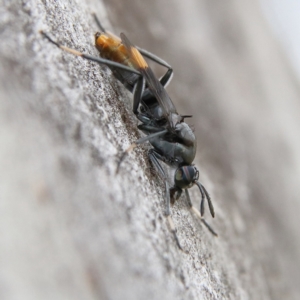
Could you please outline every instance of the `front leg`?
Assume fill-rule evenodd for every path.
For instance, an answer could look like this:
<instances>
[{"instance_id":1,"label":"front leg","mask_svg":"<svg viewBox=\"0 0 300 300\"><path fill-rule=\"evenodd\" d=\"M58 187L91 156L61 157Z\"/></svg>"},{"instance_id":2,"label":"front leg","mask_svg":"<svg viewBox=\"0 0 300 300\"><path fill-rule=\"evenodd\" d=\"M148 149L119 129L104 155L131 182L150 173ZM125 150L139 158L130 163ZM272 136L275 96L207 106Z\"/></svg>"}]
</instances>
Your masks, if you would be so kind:
<instances>
[{"instance_id":1,"label":"front leg","mask_svg":"<svg viewBox=\"0 0 300 300\"><path fill-rule=\"evenodd\" d=\"M150 160L154 166L160 177L164 180L165 184L165 192L166 208L165 212L169 225L171 232L172 232L177 245L180 250L184 250L183 249L180 244L177 234L177 230L174 224L171 216L170 205L170 191L168 182L166 174L160 162L159 163L160 156L154 149L150 149L148 155Z\"/></svg>"},{"instance_id":2,"label":"front leg","mask_svg":"<svg viewBox=\"0 0 300 300\"><path fill-rule=\"evenodd\" d=\"M176 202L175 201L179 199L182 194L182 189L179 188L175 186L174 185L171 189L170 187L170 193L171 203L172 205ZM175 198L175 196L176 192L177 194Z\"/></svg>"},{"instance_id":3,"label":"front leg","mask_svg":"<svg viewBox=\"0 0 300 300\"><path fill-rule=\"evenodd\" d=\"M142 97L144 92L145 86L145 79L142 75L137 81L134 86L133 91L133 112L136 116L138 113L138 109L139 105L141 102Z\"/></svg>"}]
</instances>

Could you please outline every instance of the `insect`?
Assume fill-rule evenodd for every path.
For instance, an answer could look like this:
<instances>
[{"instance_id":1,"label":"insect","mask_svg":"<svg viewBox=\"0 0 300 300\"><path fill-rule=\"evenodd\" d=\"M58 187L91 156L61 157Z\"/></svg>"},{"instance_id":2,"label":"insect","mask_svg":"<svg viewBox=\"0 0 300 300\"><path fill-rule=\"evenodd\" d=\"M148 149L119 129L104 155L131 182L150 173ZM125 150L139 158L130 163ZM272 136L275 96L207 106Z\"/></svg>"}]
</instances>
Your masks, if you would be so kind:
<instances>
[{"instance_id":1,"label":"insect","mask_svg":"<svg viewBox=\"0 0 300 300\"><path fill-rule=\"evenodd\" d=\"M135 62L136 67L146 79L147 86L154 96L155 101L150 105L150 101L145 99L140 102L140 112L137 116L142 123L137 127L145 133L147 138L153 147L148 154L149 158L159 174L165 180L166 200L166 214L169 219L169 223L179 247L181 248L180 244L176 235L176 230L170 216L170 202L173 203L179 199L184 189L190 208L199 213L193 206L190 199L188 188L196 184L200 191L202 198L200 207L201 217L204 215L204 199L207 199L211 214L214 218L214 209L209 195L204 186L198 181L199 177L199 171L192 164L195 157L197 144L195 135L192 130L184 120L185 116L178 115L174 106L171 110L165 112L160 103L172 103L166 91L145 61L141 54L123 33L121 33L122 42L130 55L130 59ZM167 177L160 161L164 162L168 165L176 168L174 179L174 186L169 189ZM143 138L134 143L129 149L130 150L136 145L147 140ZM217 235L208 224L204 220L204 223L213 234ZM162 116L159 107L163 111Z\"/></svg>"},{"instance_id":2,"label":"insect","mask_svg":"<svg viewBox=\"0 0 300 300\"><path fill-rule=\"evenodd\" d=\"M138 140L129 147L124 153L119 162L118 167L126 154L139 144L149 141L153 148L149 150L148 156L160 176L165 181L166 215L171 230L175 238L178 247L182 249L177 236L175 227L171 218L170 203L174 203L179 198L184 190L190 209L197 215L212 234L217 235L202 217L204 213L204 200L207 199L211 214L214 218L214 209L209 195L203 185L198 181L199 177L199 171L192 164L195 157L197 144L195 136L188 124L184 122L184 118L192 116L183 116L179 115L172 101L164 88L171 78L173 74L172 68L163 60L151 53L138 47L133 46L127 37L121 33L121 39L111 34L106 32L97 18L95 18L102 33L95 33L95 44L100 53L101 57L96 57L86 54L77 51L59 44L52 39L48 34L41 32L49 41L65 51L89 60L106 65L111 68L115 77L129 90L133 93L133 111L141 122L138 127L146 136ZM192 187L195 183L198 187L202 197L200 208L200 212L193 206L189 195L188 188ZM143 56L144 56L167 68L165 75L158 81L152 70L148 65ZM161 162L176 168L174 179L174 186L170 188L168 182L167 177Z\"/></svg>"}]
</instances>

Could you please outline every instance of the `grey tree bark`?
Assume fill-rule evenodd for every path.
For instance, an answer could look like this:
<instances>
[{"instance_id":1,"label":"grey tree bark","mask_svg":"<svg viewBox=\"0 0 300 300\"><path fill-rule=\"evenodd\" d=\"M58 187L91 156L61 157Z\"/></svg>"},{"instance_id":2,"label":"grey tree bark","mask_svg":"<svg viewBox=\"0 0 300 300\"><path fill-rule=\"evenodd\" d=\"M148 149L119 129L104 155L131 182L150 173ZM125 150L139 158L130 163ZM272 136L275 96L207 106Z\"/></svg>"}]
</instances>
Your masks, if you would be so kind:
<instances>
[{"instance_id":1,"label":"grey tree bark","mask_svg":"<svg viewBox=\"0 0 300 300\"><path fill-rule=\"evenodd\" d=\"M0 226L0 299L296 299L299 294L299 203L300 145L298 136L299 126L299 83L280 48L269 32L255 1L157 1L107 1L108 15L102 1L6 1L2 1L0 11ZM174 205L172 212L180 240L187 253L182 252L177 248L164 217L164 188L147 159L147 147L141 147L126 159L119 174L115 175L117 155L140 135L136 127L137 122L131 111L131 96L114 78L109 69L63 52L42 38L39 31L44 29L63 44L97 56L92 37L97 28L90 14L95 11L106 27L118 34L122 28L132 41L164 58L174 67L175 76L168 90L181 114L194 113L192 121L199 143L196 164L201 170L201 180L210 192L216 209L216 220L207 219L220 235L215 239L190 212L183 198ZM192 190L192 199L198 208L200 196L196 188Z\"/></svg>"}]
</instances>

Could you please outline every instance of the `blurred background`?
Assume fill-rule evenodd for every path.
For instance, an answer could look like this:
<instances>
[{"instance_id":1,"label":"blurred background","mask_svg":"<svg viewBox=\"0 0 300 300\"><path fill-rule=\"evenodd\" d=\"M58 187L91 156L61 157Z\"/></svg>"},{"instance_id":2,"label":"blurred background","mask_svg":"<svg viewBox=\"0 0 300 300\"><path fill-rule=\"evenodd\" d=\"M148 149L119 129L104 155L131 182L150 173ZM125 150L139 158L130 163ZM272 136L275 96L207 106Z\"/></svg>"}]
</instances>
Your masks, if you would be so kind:
<instances>
[{"instance_id":1,"label":"blurred background","mask_svg":"<svg viewBox=\"0 0 300 300\"><path fill-rule=\"evenodd\" d=\"M300 217L300 150L299 19L297 15L300 4L295 1L263 0L188 0L141 1L131 0L44 1L32 0L20 3L5 1L0 9L0 185L0 299L286 299L300 299ZM65 45L96 55L93 37L96 27L91 12L96 12L105 27L116 33L125 32L133 43L154 53L168 62L174 68L174 77L167 89L180 114L194 114L188 121L198 138L198 150L195 163L200 170L200 179L212 196L217 218L208 220L220 236L214 239L188 210L184 200L175 204L172 210L179 237L187 253L178 251L164 219L163 188L151 172L145 149L138 150L125 162L120 176L114 173L117 155L138 136L135 120L125 100L131 97L113 77L109 70L65 53L44 40L38 31L42 29L50 33ZM190 189L195 206L199 207L199 191ZM163 69L151 64L158 75L163 73Z\"/></svg>"},{"instance_id":2,"label":"blurred background","mask_svg":"<svg viewBox=\"0 0 300 300\"><path fill-rule=\"evenodd\" d=\"M300 27L298 18L298 14L300 7L299 1L293 0L289 0L284 2L276 0L261 0L260 3L263 11L275 36L280 42L282 47L289 59L292 65L299 76L300 64L300 40L299 42Z\"/></svg>"}]
</instances>

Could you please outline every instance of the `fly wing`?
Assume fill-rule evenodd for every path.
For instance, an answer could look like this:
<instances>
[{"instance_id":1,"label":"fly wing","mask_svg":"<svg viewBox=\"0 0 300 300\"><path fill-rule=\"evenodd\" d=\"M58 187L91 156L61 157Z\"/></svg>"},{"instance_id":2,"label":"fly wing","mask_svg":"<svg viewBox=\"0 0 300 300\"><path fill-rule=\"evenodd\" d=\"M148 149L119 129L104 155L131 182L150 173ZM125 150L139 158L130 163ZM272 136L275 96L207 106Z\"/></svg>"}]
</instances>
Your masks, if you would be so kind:
<instances>
[{"instance_id":1,"label":"fly wing","mask_svg":"<svg viewBox=\"0 0 300 300\"><path fill-rule=\"evenodd\" d=\"M165 117L170 121L168 122L173 123L171 116L174 114L178 115L175 107L172 101L164 88L156 77L152 70L148 65L144 58L137 48L133 46L133 45L125 35L124 33L121 33L120 36L123 44L126 48L131 57L135 66L142 74L145 78L148 86L151 91L159 103L163 110Z\"/></svg>"}]
</instances>

